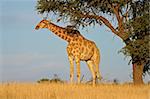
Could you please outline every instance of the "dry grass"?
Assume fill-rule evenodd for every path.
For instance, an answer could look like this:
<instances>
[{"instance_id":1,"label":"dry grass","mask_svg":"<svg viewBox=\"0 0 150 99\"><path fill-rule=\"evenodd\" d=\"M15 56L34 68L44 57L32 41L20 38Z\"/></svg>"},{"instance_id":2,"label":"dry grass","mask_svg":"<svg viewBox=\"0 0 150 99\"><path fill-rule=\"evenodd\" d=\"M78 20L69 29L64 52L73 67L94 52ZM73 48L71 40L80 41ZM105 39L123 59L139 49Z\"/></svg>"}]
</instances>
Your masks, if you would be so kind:
<instances>
[{"instance_id":1,"label":"dry grass","mask_svg":"<svg viewBox=\"0 0 150 99\"><path fill-rule=\"evenodd\" d=\"M139 85L137 86L129 84L120 85L110 84L102 84L95 86L97 87L93 87L90 85L80 84L82 85L58 84L47 84L29 83L11 83L7 84L0 84L0 99L150 99L150 85Z\"/></svg>"}]
</instances>

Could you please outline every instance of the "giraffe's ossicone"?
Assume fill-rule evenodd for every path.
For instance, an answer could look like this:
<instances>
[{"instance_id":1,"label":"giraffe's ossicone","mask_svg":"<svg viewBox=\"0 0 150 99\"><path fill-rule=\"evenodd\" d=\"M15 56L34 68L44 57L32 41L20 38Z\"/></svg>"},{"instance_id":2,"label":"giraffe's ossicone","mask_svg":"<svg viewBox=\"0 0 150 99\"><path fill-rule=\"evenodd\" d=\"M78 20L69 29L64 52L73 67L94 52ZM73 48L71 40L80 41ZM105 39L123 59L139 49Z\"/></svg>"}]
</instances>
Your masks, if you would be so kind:
<instances>
[{"instance_id":1,"label":"giraffe's ossicone","mask_svg":"<svg viewBox=\"0 0 150 99\"><path fill-rule=\"evenodd\" d=\"M71 29L69 28L65 28L58 26L51 22L47 20L42 20L35 28L35 29L39 29L46 28L48 29L61 38L68 42L68 45L66 49L67 49L68 57L70 64L70 81L72 84L74 77L74 60L76 64L77 76L77 80L79 84L80 82L80 75L81 77L80 68L80 61L85 61L87 64L92 74L93 80L93 84L94 86L96 82L96 78L101 79L101 76L99 70L100 57L100 53L99 50L94 42L89 40L82 36L78 30Z\"/></svg>"}]
</instances>

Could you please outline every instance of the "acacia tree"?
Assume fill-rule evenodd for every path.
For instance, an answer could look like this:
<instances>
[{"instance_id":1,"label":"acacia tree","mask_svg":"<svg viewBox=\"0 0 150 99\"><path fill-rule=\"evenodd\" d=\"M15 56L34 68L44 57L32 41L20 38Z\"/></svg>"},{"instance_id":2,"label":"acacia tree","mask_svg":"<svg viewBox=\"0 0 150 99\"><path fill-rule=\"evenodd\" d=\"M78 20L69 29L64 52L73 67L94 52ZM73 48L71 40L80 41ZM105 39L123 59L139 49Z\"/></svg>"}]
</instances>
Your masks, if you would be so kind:
<instances>
[{"instance_id":1,"label":"acacia tree","mask_svg":"<svg viewBox=\"0 0 150 99\"><path fill-rule=\"evenodd\" d=\"M135 25L137 16L134 15L136 14L132 14L136 8L133 8L137 6L133 6L137 1L140 2L148 2L148 0L136 0L138 1L132 0L38 0L36 8L37 10L40 14L53 12L51 13L55 14L60 17L59 21L60 20L62 19L67 21L69 20L73 27L79 28L80 26L85 27L92 24L94 25L97 24L101 25L103 24L107 26L112 32L113 33L119 37L125 42L126 46L122 51L125 54L131 56L132 60L133 68L133 79L134 83L143 83L142 74L149 70L149 65L145 65L147 62L147 57L143 59L142 57L141 59L141 51L143 52L144 50L139 50L139 47L133 46L136 43L140 44L142 42L138 42L139 40L136 39L140 36L136 35L140 35L144 32L138 30L140 27L137 30L139 33L136 32L136 28L137 26ZM113 22L108 19L115 17L115 21L117 24L117 26L113 25ZM109 17L109 18L104 17L106 16L104 15L109 15ZM142 15L138 15L139 18ZM143 48L140 47L140 49L145 49ZM148 56L147 54L149 51L145 54ZM138 41L137 42L134 42L134 41ZM135 50L132 49L137 49ZM145 72L142 71L144 70Z\"/></svg>"},{"instance_id":2,"label":"acacia tree","mask_svg":"<svg viewBox=\"0 0 150 99\"><path fill-rule=\"evenodd\" d=\"M138 0L140 1L132 2L131 2L129 15L130 17L130 18L125 24L125 29L127 29L129 34L129 40L125 42L127 43L126 47L124 47L122 51L124 54L132 57L132 60L133 68L135 72L133 72L133 79L137 82L143 82L142 79L142 72L138 71L141 70L143 70L143 76L147 75L145 74L150 74L150 16L149 12L150 4L148 0Z\"/></svg>"}]
</instances>

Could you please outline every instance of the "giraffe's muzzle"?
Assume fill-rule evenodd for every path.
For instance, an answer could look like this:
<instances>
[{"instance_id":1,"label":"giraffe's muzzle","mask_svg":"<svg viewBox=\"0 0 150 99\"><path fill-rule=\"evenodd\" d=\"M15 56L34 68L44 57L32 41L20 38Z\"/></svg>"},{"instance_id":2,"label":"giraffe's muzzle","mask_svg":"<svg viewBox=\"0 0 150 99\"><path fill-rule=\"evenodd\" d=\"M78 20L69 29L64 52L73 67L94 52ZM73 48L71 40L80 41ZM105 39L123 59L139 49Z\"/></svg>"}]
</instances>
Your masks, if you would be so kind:
<instances>
[{"instance_id":1,"label":"giraffe's muzzle","mask_svg":"<svg viewBox=\"0 0 150 99\"><path fill-rule=\"evenodd\" d=\"M35 29L38 30L39 28L39 26L36 26Z\"/></svg>"}]
</instances>

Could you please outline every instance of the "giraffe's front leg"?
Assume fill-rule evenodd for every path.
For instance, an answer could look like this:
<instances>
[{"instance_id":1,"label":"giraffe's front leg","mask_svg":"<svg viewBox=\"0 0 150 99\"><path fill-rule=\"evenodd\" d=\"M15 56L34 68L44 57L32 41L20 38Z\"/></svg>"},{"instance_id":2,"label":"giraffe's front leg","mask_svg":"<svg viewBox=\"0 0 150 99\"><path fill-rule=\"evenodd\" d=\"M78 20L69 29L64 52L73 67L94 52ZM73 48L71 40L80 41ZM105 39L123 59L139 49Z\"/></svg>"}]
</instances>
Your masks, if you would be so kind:
<instances>
[{"instance_id":1,"label":"giraffe's front leg","mask_svg":"<svg viewBox=\"0 0 150 99\"><path fill-rule=\"evenodd\" d=\"M73 83L74 77L74 69L73 58L70 56L68 56L70 64L70 83Z\"/></svg>"},{"instance_id":2,"label":"giraffe's front leg","mask_svg":"<svg viewBox=\"0 0 150 99\"><path fill-rule=\"evenodd\" d=\"M77 82L80 83L80 78L81 74L80 69L80 60L81 59L77 58L74 60L76 61L77 71Z\"/></svg>"}]
</instances>

